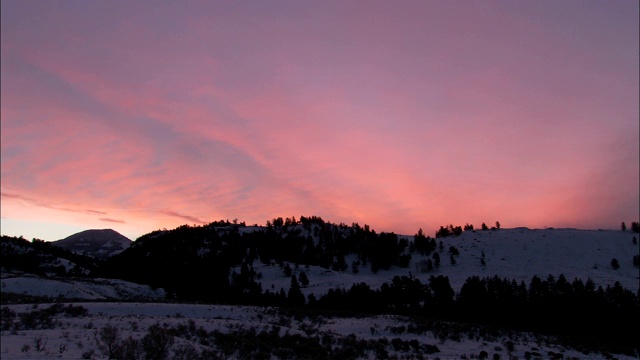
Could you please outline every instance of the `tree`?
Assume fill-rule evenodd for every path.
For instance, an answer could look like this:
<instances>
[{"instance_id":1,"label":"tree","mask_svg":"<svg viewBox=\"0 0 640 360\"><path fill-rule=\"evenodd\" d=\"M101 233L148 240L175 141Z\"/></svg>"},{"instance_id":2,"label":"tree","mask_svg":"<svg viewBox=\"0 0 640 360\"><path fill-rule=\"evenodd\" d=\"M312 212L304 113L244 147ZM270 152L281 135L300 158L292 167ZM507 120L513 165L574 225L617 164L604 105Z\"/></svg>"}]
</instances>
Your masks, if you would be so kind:
<instances>
[{"instance_id":1,"label":"tree","mask_svg":"<svg viewBox=\"0 0 640 360\"><path fill-rule=\"evenodd\" d=\"M356 274L359 272L358 267L360 264L360 262L356 260L355 259L352 263L352 271L355 275Z\"/></svg>"},{"instance_id":2,"label":"tree","mask_svg":"<svg viewBox=\"0 0 640 360\"><path fill-rule=\"evenodd\" d=\"M284 274L284 275L288 277L292 275L292 270L288 263L286 264L285 265L283 270Z\"/></svg>"},{"instance_id":3,"label":"tree","mask_svg":"<svg viewBox=\"0 0 640 360\"><path fill-rule=\"evenodd\" d=\"M306 288L308 286L309 282L309 280L305 272L303 271L302 271L299 276L299 281L302 286L302 287Z\"/></svg>"},{"instance_id":4,"label":"tree","mask_svg":"<svg viewBox=\"0 0 640 360\"><path fill-rule=\"evenodd\" d=\"M625 222L622 222L621 225L621 229L622 231L626 231L627 228Z\"/></svg>"},{"instance_id":5,"label":"tree","mask_svg":"<svg viewBox=\"0 0 640 360\"><path fill-rule=\"evenodd\" d=\"M484 230L488 230L488 226L483 222L481 226L481 229Z\"/></svg>"},{"instance_id":6,"label":"tree","mask_svg":"<svg viewBox=\"0 0 640 360\"><path fill-rule=\"evenodd\" d=\"M434 252L433 256L434 264L435 268L438 268L440 265L440 257L439 253L435 252Z\"/></svg>"},{"instance_id":7,"label":"tree","mask_svg":"<svg viewBox=\"0 0 640 360\"><path fill-rule=\"evenodd\" d=\"M620 267L620 265L617 259L615 258L614 257L611 261L611 265L613 269L618 270Z\"/></svg>"},{"instance_id":8,"label":"tree","mask_svg":"<svg viewBox=\"0 0 640 360\"><path fill-rule=\"evenodd\" d=\"M305 298L300 289L300 286L297 279L295 275L291 275L291 281L290 288L287 295L287 299L290 305L295 306L301 306L305 304Z\"/></svg>"},{"instance_id":9,"label":"tree","mask_svg":"<svg viewBox=\"0 0 640 360\"><path fill-rule=\"evenodd\" d=\"M633 232L640 233L640 223L638 222L632 222L631 228Z\"/></svg>"},{"instance_id":10,"label":"tree","mask_svg":"<svg viewBox=\"0 0 640 360\"><path fill-rule=\"evenodd\" d=\"M495 222L496 229L500 229L500 222L498 221Z\"/></svg>"}]
</instances>

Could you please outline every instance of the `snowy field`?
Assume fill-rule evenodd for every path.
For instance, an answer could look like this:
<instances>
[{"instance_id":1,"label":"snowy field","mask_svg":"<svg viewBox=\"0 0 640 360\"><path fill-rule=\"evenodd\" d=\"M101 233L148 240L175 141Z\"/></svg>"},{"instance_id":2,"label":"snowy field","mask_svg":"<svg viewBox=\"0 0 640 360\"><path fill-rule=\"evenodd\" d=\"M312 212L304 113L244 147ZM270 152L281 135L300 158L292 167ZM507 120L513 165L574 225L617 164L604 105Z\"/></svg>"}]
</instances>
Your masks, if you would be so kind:
<instances>
[{"instance_id":1,"label":"snowy field","mask_svg":"<svg viewBox=\"0 0 640 360\"><path fill-rule=\"evenodd\" d=\"M89 313L78 317L71 317L61 314L54 316L52 329L18 330L2 330L0 355L2 359L107 359L107 353L100 335L103 328L109 326L116 328L119 340L130 338L141 340L150 327L157 324L166 329L184 329L180 334L175 336L167 358L193 358L184 355L201 353L208 349L211 358L239 359L246 358L236 349L221 350L215 340L208 342L200 335L213 333L234 334L240 337L252 336L263 331L271 333L275 330L281 338L292 335L316 339L320 342L332 342L336 347L351 344L365 348L356 359L376 359L383 353L400 358L419 358L418 354L427 359L474 359L485 351L490 358L511 359L541 358L548 359L559 354L565 359L602 359L606 355L593 353L587 354L554 344L552 339L525 333L511 332L499 335L473 335L463 332L457 335L449 329L443 332L438 325L421 324L404 317L391 315L351 318L318 315L308 316L291 316L273 308L237 306L148 303L79 303L73 305L85 307ZM45 309L50 305L12 305L7 307L19 314ZM619 359L635 359L625 355L613 355ZM217 339L214 335L204 335L204 338Z\"/></svg>"}]
</instances>

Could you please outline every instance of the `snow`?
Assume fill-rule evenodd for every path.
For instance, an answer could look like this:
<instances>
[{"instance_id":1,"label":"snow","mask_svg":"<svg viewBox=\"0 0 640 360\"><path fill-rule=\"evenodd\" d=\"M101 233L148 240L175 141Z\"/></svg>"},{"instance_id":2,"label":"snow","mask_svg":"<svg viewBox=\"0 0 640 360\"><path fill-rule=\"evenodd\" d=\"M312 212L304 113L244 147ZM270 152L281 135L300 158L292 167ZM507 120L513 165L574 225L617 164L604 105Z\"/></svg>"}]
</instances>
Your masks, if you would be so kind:
<instances>
[{"instance_id":1,"label":"snow","mask_svg":"<svg viewBox=\"0 0 640 360\"><path fill-rule=\"evenodd\" d=\"M536 351L546 358L549 351L561 353L565 356L583 359L602 359L602 354L586 354L554 344L550 339L527 333L512 333L510 338L478 339L463 336L458 340L439 338L433 330L414 334L406 330L413 323L410 319L399 316L384 315L354 318L321 317L287 318L276 309L267 307L182 304L121 303L74 303L87 309L88 315L78 318L59 316L56 329L2 331L0 354L3 359L37 359L46 358L79 359L87 350L96 349L93 359L107 359L99 352L94 332L107 325L118 327L120 339L130 336L137 339L142 338L150 326L157 323L173 328L192 319L196 327L228 333L233 330L254 328L259 331L272 328L276 324L281 325L280 333L303 334L310 329L316 334L340 338L352 336L359 340L383 340L388 342L387 349L390 354L398 353L390 343L395 338L405 341L415 340L422 345L435 345L440 350L428 358L459 359L463 355L469 356L484 351L500 354L504 360L509 354L505 345L509 339L513 339L515 349L510 354L522 359L526 351ZM18 313L33 311L34 305L11 305L10 308ZM42 352L36 351L32 344L39 337L47 340L47 345ZM189 343L200 350L205 347L192 339L177 339L176 344ZM615 355L619 359L634 359L630 356ZM24 344L31 347L30 351L22 352ZM60 345L66 346L66 350L60 354ZM42 309L49 306L41 303L37 308ZM374 354L369 354L369 358L375 358Z\"/></svg>"},{"instance_id":2,"label":"snow","mask_svg":"<svg viewBox=\"0 0 640 360\"><path fill-rule=\"evenodd\" d=\"M491 355L498 352L504 360L512 354L523 360L525 351L541 353L544 359L550 351L581 359L602 359L604 354L584 354L569 348L563 348L550 339L527 333L514 333L514 352L509 354L506 349L506 337L492 339L470 338L464 335L458 341L439 338L435 332L413 333L398 330L410 325L412 320L399 316L385 315L350 318L325 317L296 319L282 314L276 309L267 307L157 303L140 303L96 302L77 304L89 309L89 314L83 318L61 318L55 329L7 331L1 333L0 356L4 359L37 359L46 358L79 359L88 349L96 349L95 359L106 358L100 354L93 332L109 323L118 327L122 338L131 335L139 340L151 325L157 323L175 326L191 320L208 331L228 332L234 329L267 329L278 323L281 327L280 334L287 332L304 334L311 326L318 333L340 338L352 335L363 340L416 340L421 344L435 345L441 350L428 358L455 359L485 351ZM435 239L443 244L440 267L429 273L420 273L415 265L428 257L413 253L409 268L392 267L374 274L369 267L360 266L358 273L353 273L350 266L355 257L347 257L348 270L342 272L311 266L289 264L296 277L304 270L310 281L309 286L301 289L304 295L314 294L319 296L336 287L347 288L363 281L375 290L395 276L412 275L425 284L432 275L447 275L454 290L458 291L467 278L473 276L487 277L495 275L529 283L534 274L545 279L550 273L557 278L561 273L570 281L577 277L585 281L590 278L598 285L605 287L619 281L622 286L635 292L639 287L638 268L633 267L630 259L639 252L632 240L636 233L617 231L592 231L572 229L536 229L518 228L467 232L459 236ZM129 300L138 298L161 300L165 291L119 280L95 279L42 278L23 274L7 274L2 274L2 291L54 297L64 297L91 300ZM260 280L263 290L288 290L291 281L278 265L266 265L257 260L253 264L254 270L262 275ZM32 343L37 336L48 339L47 349L42 352L34 351ZM455 266L449 262L449 246L455 246L459 251ZM32 311L32 305L8 305L18 313ZM609 264L614 257L620 262L620 268L616 270ZM242 232L259 231L261 228L247 227ZM21 352L23 345L31 345L31 351ZM485 267L479 262L483 251L485 255ZM389 353L401 355L388 345ZM59 347L66 344L66 350L59 354ZM617 359L635 358L616 354ZM192 343L198 349L203 349L202 344ZM193 340L178 339L183 344ZM368 358L376 358L371 352Z\"/></svg>"},{"instance_id":3,"label":"snow","mask_svg":"<svg viewBox=\"0 0 640 360\"><path fill-rule=\"evenodd\" d=\"M613 285L617 280L624 287L635 292L639 286L639 271L632 264L632 257L638 253L638 246L633 244L632 239L637 233L617 231L598 231L567 229L554 229L534 230L523 228L468 232L464 232L458 237L437 238L436 243L442 241L444 250L440 251L441 263L439 268L427 273L420 273L417 267L420 261L431 257L413 253L410 266L406 268L394 267L374 274L369 267L360 266L357 274L352 273L350 264L356 257L348 256L345 260L349 267L344 273L316 266L290 266L297 277L304 270L310 281L309 286L302 289L304 296L325 294L329 289L339 287L347 289L354 284L365 282L373 289L379 288L385 282L389 283L396 276L412 276L427 284L429 276L448 275L453 290L459 291L466 279L472 276L487 277L497 276L524 282L528 285L534 274L544 279L550 274L556 277L563 274L570 283L575 277L585 281L590 277L599 286ZM263 290L288 289L291 281L278 265L266 265L256 260L253 265L256 272L262 273L261 283ZM455 246L459 251L455 265L450 264L449 246ZM620 268L616 270L609 264L614 257L620 262ZM486 265L482 266L480 259L484 251Z\"/></svg>"},{"instance_id":4,"label":"snow","mask_svg":"<svg viewBox=\"0 0 640 360\"><path fill-rule=\"evenodd\" d=\"M10 276L4 273L1 282L1 287L3 292L7 292L55 298L61 297L73 299L100 300L115 300L136 299L159 300L164 298L165 294L162 289L152 289L148 286L115 279L79 279L57 278L45 278L28 275L24 275Z\"/></svg>"}]
</instances>

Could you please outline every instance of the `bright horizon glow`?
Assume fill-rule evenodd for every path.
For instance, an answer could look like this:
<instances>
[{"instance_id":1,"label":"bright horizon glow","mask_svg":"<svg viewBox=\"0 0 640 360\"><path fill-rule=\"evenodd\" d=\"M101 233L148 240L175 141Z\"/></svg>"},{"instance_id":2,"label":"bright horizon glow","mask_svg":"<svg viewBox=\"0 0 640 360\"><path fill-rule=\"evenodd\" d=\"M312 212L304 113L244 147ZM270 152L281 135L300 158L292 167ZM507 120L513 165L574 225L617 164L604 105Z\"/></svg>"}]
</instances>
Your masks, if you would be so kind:
<instances>
[{"instance_id":1,"label":"bright horizon glow","mask_svg":"<svg viewBox=\"0 0 640 360\"><path fill-rule=\"evenodd\" d=\"M1 212L2 234L54 241L88 228L111 228L133 239L154 230L231 219L262 225L274 217L321 216L326 221L367 224L376 230L411 235L421 228L431 237L440 225L493 224L499 220L503 227L613 229L640 219L639 35L638 1L444 2L407 1L400 4L373 1L337 2L157 2L150 8L146 2L6 1L1 2Z\"/></svg>"}]
</instances>

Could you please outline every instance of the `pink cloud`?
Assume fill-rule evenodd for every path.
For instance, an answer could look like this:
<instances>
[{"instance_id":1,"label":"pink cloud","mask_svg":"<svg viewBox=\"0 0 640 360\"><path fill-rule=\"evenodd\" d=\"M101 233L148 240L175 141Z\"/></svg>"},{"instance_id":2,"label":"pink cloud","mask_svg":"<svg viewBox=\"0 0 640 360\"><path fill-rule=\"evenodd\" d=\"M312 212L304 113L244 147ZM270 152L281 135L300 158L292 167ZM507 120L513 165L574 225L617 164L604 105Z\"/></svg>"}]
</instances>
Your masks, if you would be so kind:
<instances>
[{"instance_id":1,"label":"pink cloud","mask_svg":"<svg viewBox=\"0 0 640 360\"><path fill-rule=\"evenodd\" d=\"M138 8L57 7L49 12L20 9L23 20L45 16L30 29L3 20L2 194L20 194L21 198L3 195L3 215L28 216L27 206L77 213L79 221L126 221L126 225L141 223L139 231L230 218L260 223L275 216L319 215L333 221L369 223L377 229L408 233L449 223L501 221L505 226L619 223L615 218L637 216L637 166L621 171L615 158L625 158L625 164L638 163L638 138L618 134L637 134L638 98L636 35L626 34L638 20L610 22L607 13L546 3L541 9L485 3L473 5L414 3L398 7L376 2L365 5L330 3L321 9L301 4L285 9L289 16L272 21L278 7L259 10L236 5L160 6L149 14ZM611 24L599 32L583 24ZM100 12L95 23L85 19Z\"/></svg>"}]
</instances>

